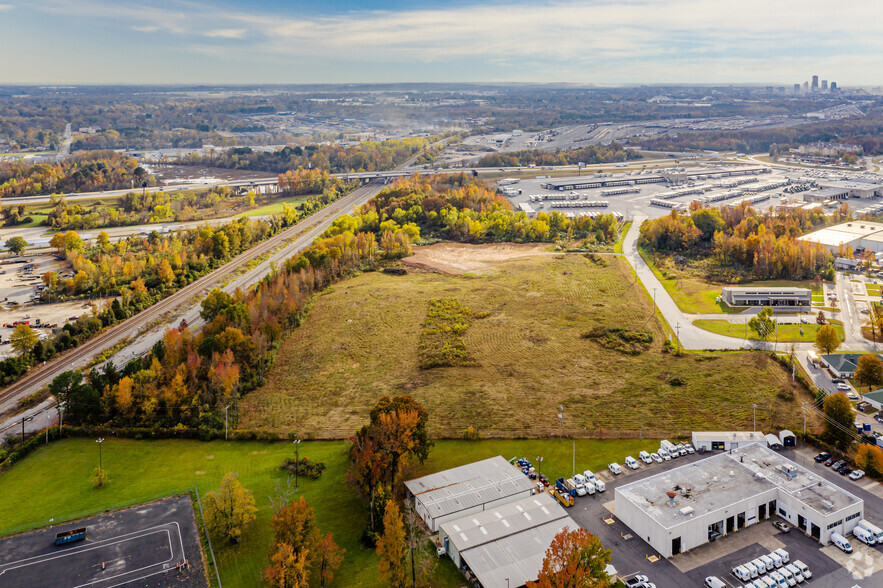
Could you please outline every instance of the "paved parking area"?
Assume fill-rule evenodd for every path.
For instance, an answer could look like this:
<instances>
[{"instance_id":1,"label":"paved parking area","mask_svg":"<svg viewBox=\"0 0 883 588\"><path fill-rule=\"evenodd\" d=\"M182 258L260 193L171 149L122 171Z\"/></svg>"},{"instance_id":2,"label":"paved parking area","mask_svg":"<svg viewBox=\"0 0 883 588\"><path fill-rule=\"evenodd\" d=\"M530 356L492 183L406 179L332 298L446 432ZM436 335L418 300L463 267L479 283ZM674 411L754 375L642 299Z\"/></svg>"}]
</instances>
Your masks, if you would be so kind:
<instances>
[{"instance_id":1,"label":"paved parking area","mask_svg":"<svg viewBox=\"0 0 883 588\"><path fill-rule=\"evenodd\" d=\"M113 588L125 586L152 588L170 587L201 588L208 586L201 552L201 548L190 497L185 495L14 536L0 541L0 586L7 588L33 588L44 586L63 588L81 588L89 585L98 588ZM54 545L56 534L85 526L87 535L85 540L61 546Z\"/></svg>"},{"instance_id":2,"label":"paved parking area","mask_svg":"<svg viewBox=\"0 0 883 588\"><path fill-rule=\"evenodd\" d=\"M614 490L617 486L653 475L667 469L687 464L715 454L697 454L650 466L641 462L638 470L624 469L622 474L614 476L607 470L595 474L607 483L607 492L577 498L569 513L576 522L600 538L604 545L613 550L612 563L622 578L644 573L659 588L677 588L703 585L706 577L716 575L733 588L743 585L731 573L731 569L779 547L789 552L791 559L803 561L813 573L813 578L804 584L828 588L883 588L883 548L857 545L855 555L849 557L832 546L822 548L818 542L793 528L789 533L781 533L772 524L776 517L731 534L705 546L687 552L670 560L662 559L652 563L647 557L658 555L648 543L636 535L613 515L614 523L609 525L602 520L609 517L613 509ZM815 454L809 447L798 451L789 451L784 454L865 500L866 517L873 521L883 521L883 500L862 488L868 481L857 484L817 467L809 456Z\"/></svg>"}]
</instances>

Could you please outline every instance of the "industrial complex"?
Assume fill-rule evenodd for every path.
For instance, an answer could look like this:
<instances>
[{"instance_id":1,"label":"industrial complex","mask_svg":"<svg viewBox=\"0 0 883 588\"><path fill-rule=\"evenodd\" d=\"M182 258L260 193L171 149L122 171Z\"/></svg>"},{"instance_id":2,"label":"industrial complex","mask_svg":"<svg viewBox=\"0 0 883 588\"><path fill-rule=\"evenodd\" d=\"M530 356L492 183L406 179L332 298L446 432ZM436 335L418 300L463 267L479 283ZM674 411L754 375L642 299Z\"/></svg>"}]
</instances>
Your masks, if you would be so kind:
<instances>
[{"instance_id":1,"label":"industrial complex","mask_svg":"<svg viewBox=\"0 0 883 588\"><path fill-rule=\"evenodd\" d=\"M832 533L848 534L863 516L864 502L854 495L830 483L760 443L751 443L688 465L678 467L615 489L615 514L636 534L646 541L664 557L671 557L752 525L776 514L824 544L828 544Z\"/></svg>"}]
</instances>

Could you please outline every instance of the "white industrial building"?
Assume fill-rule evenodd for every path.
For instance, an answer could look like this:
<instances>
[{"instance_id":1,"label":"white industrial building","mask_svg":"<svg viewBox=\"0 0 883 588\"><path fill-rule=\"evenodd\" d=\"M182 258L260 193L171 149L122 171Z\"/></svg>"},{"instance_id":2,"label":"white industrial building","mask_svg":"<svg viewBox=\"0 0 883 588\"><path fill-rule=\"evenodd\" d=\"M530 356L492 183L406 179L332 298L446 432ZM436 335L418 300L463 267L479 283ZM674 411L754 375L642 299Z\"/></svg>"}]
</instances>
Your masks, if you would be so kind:
<instances>
[{"instance_id":1,"label":"white industrial building","mask_svg":"<svg viewBox=\"0 0 883 588\"><path fill-rule=\"evenodd\" d=\"M637 535L644 539L665 558L674 556L756 523L776 514L823 544L829 543L831 533L848 534L863 517L863 500L823 479L760 443L752 443L615 489L615 515Z\"/></svg>"},{"instance_id":2,"label":"white industrial building","mask_svg":"<svg viewBox=\"0 0 883 588\"><path fill-rule=\"evenodd\" d=\"M441 523L485 510L503 504L531 496L534 491L534 483L517 468L500 456L498 456L404 482L406 489L413 498L416 510L432 532L437 531Z\"/></svg>"},{"instance_id":3,"label":"white industrial building","mask_svg":"<svg viewBox=\"0 0 883 588\"><path fill-rule=\"evenodd\" d=\"M799 240L822 245L835 254L842 248L851 247L853 251L860 249L867 249L875 253L883 252L883 224L869 221L850 221L838 225L818 230L798 238Z\"/></svg>"},{"instance_id":4,"label":"white industrial building","mask_svg":"<svg viewBox=\"0 0 883 588\"><path fill-rule=\"evenodd\" d=\"M701 449L706 450L728 450L753 443L760 442L765 442L765 437L762 432L738 431L701 431L692 433L692 444L697 450Z\"/></svg>"},{"instance_id":5,"label":"white industrial building","mask_svg":"<svg viewBox=\"0 0 883 588\"><path fill-rule=\"evenodd\" d=\"M578 529L579 525L569 517L564 509L552 496L545 492L530 497L493 507L483 512L441 523L439 534L444 550L469 580L475 580L483 588L503 588L520 586L537 579L546 551L557 534L566 527L572 530Z\"/></svg>"}]
</instances>

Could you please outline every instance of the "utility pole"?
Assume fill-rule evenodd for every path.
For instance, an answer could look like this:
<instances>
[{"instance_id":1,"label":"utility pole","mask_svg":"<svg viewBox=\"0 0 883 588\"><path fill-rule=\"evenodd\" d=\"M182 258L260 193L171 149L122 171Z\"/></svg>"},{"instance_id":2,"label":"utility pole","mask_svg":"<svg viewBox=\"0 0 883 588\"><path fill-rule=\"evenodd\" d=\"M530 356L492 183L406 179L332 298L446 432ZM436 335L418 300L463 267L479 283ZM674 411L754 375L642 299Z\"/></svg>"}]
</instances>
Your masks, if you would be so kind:
<instances>
[{"instance_id":1,"label":"utility pole","mask_svg":"<svg viewBox=\"0 0 883 588\"><path fill-rule=\"evenodd\" d=\"M296 449L296 467L295 471L296 477L296 481L295 488L297 489L299 486L298 478L299 470L299 445L302 440L298 439L293 441Z\"/></svg>"},{"instance_id":2,"label":"utility pole","mask_svg":"<svg viewBox=\"0 0 883 588\"><path fill-rule=\"evenodd\" d=\"M753 405L752 403L753 409L753 420L754 422L752 432L756 431L756 411L757 405L755 402Z\"/></svg>"},{"instance_id":3,"label":"utility pole","mask_svg":"<svg viewBox=\"0 0 883 588\"><path fill-rule=\"evenodd\" d=\"M559 438L562 438L563 432L562 433L563 425L563 405L559 404L559 412L557 416L559 420Z\"/></svg>"},{"instance_id":4,"label":"utility pole","mask_svg":"<svg viewBox=\"0 0 883 588\"><path fill-rule=\"evenodd\" d=\"M572 452L572 476L575 475L575 439L572 440L573 445Z\"/></svg>"},{"instance_id":5,"label":"utility pole","mask_svg":"<svg viewBox=\"0 0 883 588\"><path fill-rule=\"evenodd\" d=\"M676 329L677 345L677 349L679 355L680 353L680 345L679 330L680 326L678 321L678 323L676 323Z\"/></svg>"},{"instance_id":6,"label":"utility pole","mask_svg":"<svg viewBox=\"0 0 883 588\"><path fill-rule=\"evenodd\" d=\"M32 421L34 417L32 416L30 417L24 417L21 419L22 433L22 443L24 443L25 437L25 422Z\"/></svg>"}]
</instances>

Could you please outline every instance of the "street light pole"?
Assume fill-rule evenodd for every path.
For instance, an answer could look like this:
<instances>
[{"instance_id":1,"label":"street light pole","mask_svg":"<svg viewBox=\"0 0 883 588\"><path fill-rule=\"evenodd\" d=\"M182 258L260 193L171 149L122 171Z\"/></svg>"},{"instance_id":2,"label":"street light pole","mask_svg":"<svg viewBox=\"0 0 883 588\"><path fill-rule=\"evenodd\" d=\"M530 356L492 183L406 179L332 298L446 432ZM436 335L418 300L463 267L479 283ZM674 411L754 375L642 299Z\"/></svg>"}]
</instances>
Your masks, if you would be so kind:
<instances>
[{"instance_id":1,"label":"street light pole","mask_svg":"<svg viewBox=\"0 0 883 588\"><path fill-rule=\"evenodd\" d=\"M295 488L297 489L299 486L298 478L299 470L299 445L302 440L298 439L293 442L296 449L296 466L295 470L296 478Z\"/></svg>"},{"instance_id":2,"label":"street light pole","mask_svg":"<svg viewBox=\"0 0 883 588\"><path fill-rule=\"evenodd\" d=\"M23 417L21 421L22 431L22 443L24 443L25 437L25 422L31 421L34 417L32 416L30 417Z\"/></svg>"},{"instance_id":3,"label":"street light pole","mask_svg":"<svg viewBox=\"0 0 883 588\"><path fill-rule=\"evenodd\" d=\"M98 437L97 441L99 448L99 464L98 479L98 483L99 487L103 485L103 474L102 457L102 453L101 449L104 438Z\"/></svg>"}]
</instances>

